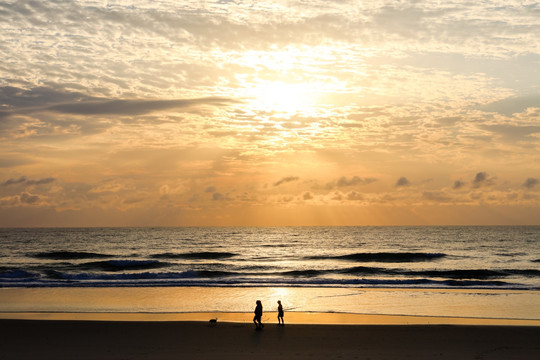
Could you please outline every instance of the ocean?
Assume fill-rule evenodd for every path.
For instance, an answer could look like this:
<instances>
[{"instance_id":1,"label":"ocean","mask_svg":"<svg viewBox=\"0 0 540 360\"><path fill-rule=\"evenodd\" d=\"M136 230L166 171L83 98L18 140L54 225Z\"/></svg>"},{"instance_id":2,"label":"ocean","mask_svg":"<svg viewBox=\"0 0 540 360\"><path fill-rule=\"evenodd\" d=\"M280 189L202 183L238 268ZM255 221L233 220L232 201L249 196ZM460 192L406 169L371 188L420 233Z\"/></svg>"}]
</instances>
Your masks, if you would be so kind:
<instances>
[{"instance_id":1,"label":"ocean","mask_svg":"<svg viewBox=\"0 0 540 360\"><path fill-rule=\"evenodd\" d=\"M224 287L311 287L342 288L489 289L540 290L540 226L434 227L188 227L138 228L76 228L0 229L0 287Z\"/></svg>"}]
</instances>

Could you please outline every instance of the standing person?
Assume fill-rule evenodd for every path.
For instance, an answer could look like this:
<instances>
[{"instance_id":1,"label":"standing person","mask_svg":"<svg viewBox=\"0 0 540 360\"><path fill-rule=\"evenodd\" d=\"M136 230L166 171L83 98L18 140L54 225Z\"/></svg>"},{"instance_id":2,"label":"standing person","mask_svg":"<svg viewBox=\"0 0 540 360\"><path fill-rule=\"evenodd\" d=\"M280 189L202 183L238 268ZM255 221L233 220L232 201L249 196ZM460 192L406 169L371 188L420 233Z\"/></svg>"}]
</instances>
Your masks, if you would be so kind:
<instances>
[{"instance_id":1,"label":"standing person","mask_svg":"<svg viewBox=\"0 0 540 360\"><path fill-rule=\"evenodd\" d=\"M284 322L283 318L284 314L283 307L280 300L277 301L278 305L278 325L280 325L284 326Z\"/></svg>"},{"instance_id":2,"label":"standing person","mask_svg":"<svg viewBox=\"0 0 540 360\"><path fill-rule=\"evenodd\" d=\"M261 321L263 310L262 304L260 300L257 300L256 303L256 307L254 312L255 316L254 315L253 322L254 322L256 326L256 330L259 330L263 328L264 326Z\"/></svg>"}]
</instances>

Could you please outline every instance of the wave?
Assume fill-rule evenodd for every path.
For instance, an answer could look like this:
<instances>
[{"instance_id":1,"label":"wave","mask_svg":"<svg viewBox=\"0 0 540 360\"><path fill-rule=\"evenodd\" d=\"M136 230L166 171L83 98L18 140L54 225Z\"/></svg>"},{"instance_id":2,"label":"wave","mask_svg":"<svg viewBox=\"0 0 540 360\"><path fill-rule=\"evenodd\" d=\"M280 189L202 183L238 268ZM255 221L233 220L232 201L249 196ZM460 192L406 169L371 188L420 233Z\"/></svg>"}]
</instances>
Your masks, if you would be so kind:
<instances>
[{"instance_id":1,"label":"wave","mask_svg":"<svg viewBox=\"0 0 540 360\"><path fill-rule=\"evenodd\" d=\"M178 253L172 253L168 252L166 253L155 254L151 256L152 258L163 259L215 259L230 258L239 254L228 252L200 252Z\"/></svg>"},{"instance_id":2,"label":"wave","mask_svg":"<svg viewBox=\"0 0 540 360\"><path fill-rule=\"evenodd\" d=\"M38 253L32 255L32 257L42 259L57 260L80 259L103 258L113 257L113 255L98 253L89 252L69 251L50 251L46 252L42 252Z\"/></svg>"},{"instance_id":3,"label":"wave","mask_svg":"<svg viewBox=\"0 0 540 360\"><path fill-rule=\"evenodd\" d=\"M517 275L528 276L533 277L540 276L540 270L534 269L519 269L517 270L505 270L513 275Z\"/></svg>"},{"instance_id":4,"label":"wave","mask_svg":"<svg viewBox=\"0 0 540 360\"><path fill-rule=\"evenodd\" d=\"M140 270L161 268L169 266L170 264L161 262L156 260L108 260L104 261L91 262L78 265L77 264L77 268L82 269L88 270L109 271L136 270Z\"/></svg>"},{"instance_id":5,"label":"wave","mask_svg":"<svg viewBox=\"0 0 540 360\"><path fill-rule=\"evenodd\" d=\"M458 287L465 288L530 289L539 290L533 287L527 287L521 284L492 280L436 280L423 278L405 279L330 279L295 277L270 277L266 278L250 277L237 278L224 276L214 277L201 277L199 272L188 271L179 273L154 273L150 272L138 273L106 274L97 275L89 273L72 274L59 272L46 279L39 278L27 279L21 279L17 281L0 281L0 287L6 286L15 287L19 286L28 287L130 287L169 286L248 287L252 286L265 287L386 287L421 288L453 288Z\"/></svg>"},{"instance_id":6,"label":"wave","mask_svg":"<svg viewBox=\"0 0 540 360\"><path fill-rule=\"evenodd\" d=\"M355 253L343 255L331 256L312 256L306 257L306 259L317 260L331 259L346 260L364 262L419 262L436 260L447 256L446 254L438 253L405 252L401 253L383 252Z\"/></svg>"},{"instance_id":7,"label":"wave","mask_svg":"<svg viewBox=\"0 0 540 360\"><path fill-rule=\"evenodd\" d=\"M25 270L17 269L12 269L14 270L9 270L1 271L0 274L0 279L18 279L35 278L39 277L39 273L30 272Z\"/></svg>"},{"instance_id":8,"label":"wave","mask_svg":"<svg viewBox=\"0 0 540 360\"><path fill-rule=\"evenodd\" d=\"M231 273L223 271L196 271L174 272L152 272L132 273L110 274L77 273L67 273L51 270L48 275L51 279L62 280L77 280L81 281L88 280L94 281L99 280L117 281L122 280L154 280L162 282L165 281L179 279L190 279L213 278L229 276Z\"/></svg>"},{"instance_id":9,"label":"wave","mask_svg":"<svg viewBox=\"0 0 540 360\"><path fill-rule=\"evenodd\" d=\"M272 274L292 276L297 276L312 277L327 274L345 274L363 276L374 276L378 275L393 276L401 276L408 277L417 276L432 278L463 279L491 279L502 278L514 275L532 277L540 277L540 270L532 269L505 269L499 270L477 269L438 270L413 270L372 267L357 266L353 267L340 269L311 269L295 270L273 273Z\"/></svg>"},{"instance_id":10,"label":"wave","mask_svg":"<svg viewBox=\"0 0 540 360\"><path fill-rule=\"evenodd\" d=\"M234 272L222 271L214 271L204 270L200 270L198 271L192 271L192 273L196 274L197 277L204 277L208 278L219 277L233 276L238 274Z\"/></svg>"},{"instance_id":11,"label":"wave","mask_svg":"<svg viewBox=\"0 0 540 360\"><path fill-rule=\"evenodd\" d=\"M403 275L403 271L396 269L389 269L374 267L368 267L358 266L354 267L342 269L335 271L343 274L366 275L378 275L382 274L387 275L396 275L398 274Z\"/></svg>"},{"instance_id":12,"label":"wave","mask_svg":"<svg viewBox=\"0 0 540 360\"><path fill-rule=\"evenodd\" d=\"M257 265L245 265L241 266L236 266L235 268L240 270L255 271L262 271L276 269L276 267L275 266Z\"/></svg>"},{"instance_id":13,"label":"wave","mask_svg":"<svg viewBox=\"0 0 540 360\"><path fill-rule=\"evenodd\" d=\"M328 275L341 276L345 275L375 277L379 276L390 277L396 276L405 278L422 277L433 279L461 280L466 279L486 280L493 279L501 279L512 276L527 277L540 277L540 270L534 269L442 269L420 270L359 266L341 268L282 270L272 267L253 265L254 266L226 267L225 270L208 268L188 270L180 273L168 272L152 273L153 279L161 276L166 279L179 273L183 277L189 275L194 278L199 277L209 278L216 277L238 277L249 276L256 277L279 276L305 278L313 278ZM42 275L57 278L59 273L79 273L90 272L97 276L101 273L106 273L126 271L150 270L170 267L172 264L155 260L108 260L75 264L65 263L52 266L33 266L29 268L5 267L0 267L0 279L13 279L34 278Z\"/></svg>"},{"instance_id":14,"label":"wave","mask_svg":"<svg viewBox=\"0 0 540 360\"><path fill-rule=\"evenodd\" d=\"M279 272L278 274L283 275L290 276L309 277L313 277L332 272L329 270L292 270L290 271Z\"/></svg>"},{"instance_id":15,"label":"wave","mask_svg":"<svg viewBox=\"0 0 540 360\"><path fill-rule=\"evenodd\" d=\"M510 275L507 271L494 270L480 269L469 269L465 270L429 270L419 271L413 272L413 274L422 276L437 277L441 277L455 279L484 279L497 278L504 277Z\"/></svg>"},{"instance_id":16,"label":"wave","mask_svg":"<svg viewBox=\"0 0 540 360\"><path fill-rule=\"evenodd\" d=\"M502 278L514 275L532 277L536 277L540 276L540 270L532 269L503 269L499 270L479 269L463 269L441 270L414 270L394 269L371 267L360 267L355 267L338 270L337 272L345 274L364 275L389 275L412 276L418 276L454 279L485 279Z\"/></svg>"},{"instance_id":17,"label":"wave","mask_svg":"<svg viewBox=\"0 0 540 360\"><path fill-rule=\"evenodd\" d=\"M416 275L434 277L440 277L458 279L482 279L499 278L517 275L519 276L534 277L540 276L540 270L532 269L502 269L498 270L478 269L465 269L463 270L429 270L409 272L412 275Z\"/></svg>"}]
</instances>

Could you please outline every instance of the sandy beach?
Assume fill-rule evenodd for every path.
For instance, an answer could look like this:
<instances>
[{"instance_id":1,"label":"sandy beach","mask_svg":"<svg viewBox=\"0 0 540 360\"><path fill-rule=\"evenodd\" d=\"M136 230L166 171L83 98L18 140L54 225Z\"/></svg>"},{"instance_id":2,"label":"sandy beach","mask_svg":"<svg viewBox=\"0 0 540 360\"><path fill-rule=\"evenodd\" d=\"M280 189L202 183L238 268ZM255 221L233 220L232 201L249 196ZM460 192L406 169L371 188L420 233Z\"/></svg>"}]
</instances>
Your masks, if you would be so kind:
<instances>
[{"instance_id":1,"label":"sandy beach","mask_svg":"<svg viewBox=\"0 0 540 360\"><path fill-rule=\"evenodd\" d=\"M540 326L432 325L353 325L289 324L281 328L274 323L267 323L263 331L255 331L253 324L246 322L218 322L214 326L206 321L105 321L73 320L26 320L4 319L0 321L0 336L2 340L2 359L221 359L273 359L277 358L300 359L533 359L540 358Z\"/></svg>"},{"instance_id":2,"label":"sandy beach","mask_svg":"<svg viewBox=\"0 0 540 360\"><path fill-rule=\"evenodd\" d=\"M270 359L524 359L540 359L540 322L534 309L538 302L538 292L459 290L350 289L254 288L57 288L16 288L0 290L0 319L1 359ZM367 312L361 313L303 311L285 311L286 327L279 327L271 299L284 298L293 305L307 303L313 308L328 306L343 308L354 300ZM252 307L254 298L260 298L268 305L262 319L266 326L262 331L254 331ZM211 308L214 303L220 308L244 307L246 311L199 311L186 309ZM418 309L445 315L416 315L411 310ZM396 311L392 314L369 313L383 310ZM213 317L218 319L215 325L208 323Z\"/></svg>"}]
</instances>

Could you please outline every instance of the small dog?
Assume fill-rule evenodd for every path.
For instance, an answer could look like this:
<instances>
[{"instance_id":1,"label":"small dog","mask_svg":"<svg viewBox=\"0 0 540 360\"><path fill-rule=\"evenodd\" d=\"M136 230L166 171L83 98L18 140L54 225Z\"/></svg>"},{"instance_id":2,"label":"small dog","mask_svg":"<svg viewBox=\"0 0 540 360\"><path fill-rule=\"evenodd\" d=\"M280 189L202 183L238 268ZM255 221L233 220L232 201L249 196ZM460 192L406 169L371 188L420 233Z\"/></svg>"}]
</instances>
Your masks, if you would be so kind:
<instances>
[{"instance_id":1,"label":"small dog","mask_svg":"<svg viewBox=\"0 0 540 360\"><path fill-rule=\"evenodd\" d=\"M213 318L215 319L210 319L209 321L210 325L214 325L212 326L216 325L217 321L217 318Z\"/></svg>"}]
</instances>

